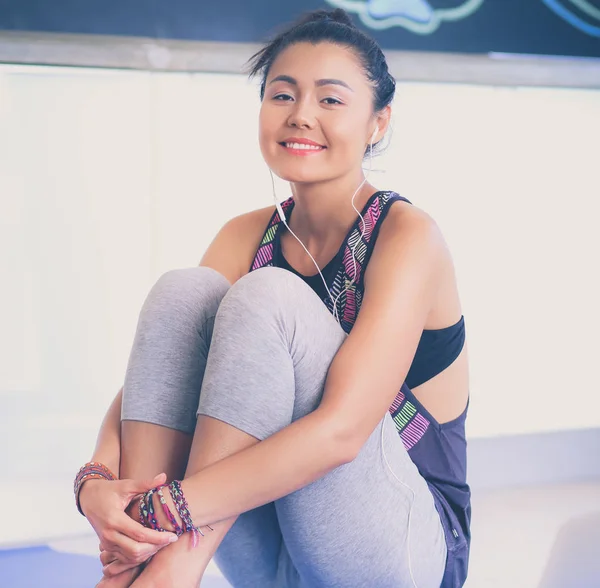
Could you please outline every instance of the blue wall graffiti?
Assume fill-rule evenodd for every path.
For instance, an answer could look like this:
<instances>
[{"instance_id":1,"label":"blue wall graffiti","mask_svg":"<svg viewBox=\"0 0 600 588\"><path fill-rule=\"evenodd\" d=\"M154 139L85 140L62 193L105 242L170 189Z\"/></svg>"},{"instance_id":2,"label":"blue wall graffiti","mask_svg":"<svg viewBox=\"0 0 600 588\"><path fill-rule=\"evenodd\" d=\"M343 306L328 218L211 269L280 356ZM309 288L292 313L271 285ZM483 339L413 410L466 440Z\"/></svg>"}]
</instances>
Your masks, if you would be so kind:
<instances>
[{"instance_id":1,"label":"blue wall graffiti","mask_svg":"<svg viewBox=\"0 0 600 588\"><path fill-rule=\"evenodd\" d=\"M301 0L278 2L271 0L199 0L11 0L0 0L0 29L146 37L234 42L256 42L264 40L285 23L293 20L305 11L326 7L342 7L351 13L359 26L370 32L385 49L474 53L500 52L595 57L600 58L600 0Z\"/></svg>"},{"instance_id":2,"label":"blue wall graffiti","mask_svg":"<svg viewBox=\"0 0 600 588\"><path fill-rule=\"evenodd\" d=\"M435 33L442 23L463 20L473 15L482 5L485 0L467 0L454 7L434 8L428 0L369 0L365 1L343 0L325 0L331 5L348 11L357 14L363 24L367 27L374 30L380 30L398 26L417 34L425 35Z\"/></svg>"},{"instance_id":3,"label":"blue wall graffiti","mask_svg":"<svg viewBox=\"0 0 600 588\"><path fill-rule=\"evenodd\" d=\"M559 16L575 28L586 34L600 38L600 26L596 26L589 23L571 9L564 5L558 0L541 0ZM586 0L570 0L571 3L589 18L600 24L600 9L594 6Z\"/></svg>"},{"instance_id":4,"label":"blue wall graffiti","mask_svg":"<svg viewBox=\"0 0 600 588\"><path fill-rule=\"evenodd\" d=\"M432 0L325 0L330 4L356 14L365 26L374 30L379 30L398 26L417 34L433 34L443 22L463 20L473 15L483 4L485 0L466 0L454 7L435 8ZM600 7L596 7L588 0L540 0L567 23L584 33L591 36L600 37L600 27L587 21L586 18L600 25ZM519 11L515 11L516 17Z\"/></svg>"}]
</instances>

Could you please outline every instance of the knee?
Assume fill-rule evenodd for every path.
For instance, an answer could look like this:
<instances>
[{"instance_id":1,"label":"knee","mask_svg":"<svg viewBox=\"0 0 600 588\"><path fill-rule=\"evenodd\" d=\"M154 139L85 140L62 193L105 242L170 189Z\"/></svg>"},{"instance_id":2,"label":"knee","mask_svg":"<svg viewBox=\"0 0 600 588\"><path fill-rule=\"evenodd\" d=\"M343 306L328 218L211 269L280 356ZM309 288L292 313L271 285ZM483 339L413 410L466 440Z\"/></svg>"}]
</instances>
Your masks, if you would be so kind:
<instances>
[{"instance_id":1,"label":"knee","mask_svg":"<svg viewBox=\"0 0 600 588\"><path fill-rule=\"evenodd\" d=\"M214 307L214 313L230 286L226 278L217 271L207 267L194 267L188 268L169 270L160 277L152 288L146 300L142 311L154 311L158 310L176 312L182 308L197 307L198 305Z\"/></svg>"},{"instance_id":2,"label":"knee","mask_svg":"<svg viewBox=\"0 0 600 588\"><path fill-rule=\"evenodd\" d=\"M275 267L267 267L250 272L244 276L233 285L227 297L236 306L243 305L250 306L254 308L258 305L274 310L287 307L301 289L310 289L299 277L287 270Z\"/></svg>"},{"instance_id":3,"label":"knee","mask_svg":"<svg viewBox=\"0 0 600 588\"><path fill-rule=\"evenodd\" d=\"M179 269L169 270L161 276L152 288L152 294L158 296L191 295L203 292L226 292L230 286L226 278L214 269L207 267L192 267Z\"/></svg>"}]
</instances>

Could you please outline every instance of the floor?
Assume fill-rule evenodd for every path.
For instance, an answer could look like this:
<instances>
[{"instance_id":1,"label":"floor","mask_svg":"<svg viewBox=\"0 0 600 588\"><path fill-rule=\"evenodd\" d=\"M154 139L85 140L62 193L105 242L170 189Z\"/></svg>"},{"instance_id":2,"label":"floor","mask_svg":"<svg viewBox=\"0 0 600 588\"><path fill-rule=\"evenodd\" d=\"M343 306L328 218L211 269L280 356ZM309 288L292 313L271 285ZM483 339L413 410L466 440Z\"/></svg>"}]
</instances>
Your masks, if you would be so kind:
<instances>
[{"instance_id":1,"label":"floor","mask_svg":"<svg viewBox=\"0 0 600 588\"><path fill-rule=\"evenodd\" d=\"M600 588L600 482L596 482L550 486L528 487L473 493L473 537L470 573L466 588ZM19 509L6 509L3 514L4 525L0 531L0 585L7 588L90 588L100 576L100 566L96 557L98 540L89 531L88 522L73 509L69 479L46 484L45 501L52 501L55 507L44 518L33 512L24 515ZM202 588L225 588L229 585L222 577L215 565L211 564L202 583ZM35 483L19 484L19 495L23 500L34 494ZM8 489L0 490L0 502L6 505L9 498Z\"/></svg>"}]
</instances>

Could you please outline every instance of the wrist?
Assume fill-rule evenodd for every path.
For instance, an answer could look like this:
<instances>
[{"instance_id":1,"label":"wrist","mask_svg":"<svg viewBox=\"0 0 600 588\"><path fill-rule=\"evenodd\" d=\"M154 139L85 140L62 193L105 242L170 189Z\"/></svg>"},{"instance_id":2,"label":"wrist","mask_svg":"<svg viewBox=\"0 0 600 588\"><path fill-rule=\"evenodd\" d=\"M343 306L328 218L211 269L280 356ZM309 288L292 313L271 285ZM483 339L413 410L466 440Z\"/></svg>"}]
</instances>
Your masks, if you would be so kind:
<instances>
[{"instance_id":1,"label":"wrist","mask_svg":"<svg viewBox=\"0 0 600 588\"><path fill-rule=\"evenodd\" d=\"M105 480L115 480L116 476L103 464L99 462L89 462L80 468L74 480L74 493L76 505L80 513L85 516L80 505L80 492L85 483L85 482L96 479Z\"/></svg>"},{"instance_id":2,"label":"wrist","mask_svg":"<svg viewBox=\"0 0 600 588\"><path fill-rule=\"evenodd\" d=\"M159 523L166 531L172 532L177 534L181 534L183 530L184 524L181 518L170 493L166 488L160 488L152 497L155 506Z\"/></svg>"},{"instance_id":3,"label":"wrist","mask_svg":"<svg viewBox=\"0 0 600 588\"><path fill-rule=\"evenodd\" d=\"M183 523L169 492L163 487L158 487L133 500L130 504L127 510L129 516L143 525L150 528L154 528L179 535L183 534Z\"/></svg>"},{"instance_id":4,"label":"wrist","mask_svg":"<svg viewBox=\"0 0 600 588\"><path fill-rule=\"evenodd\" d=\"M101 484L110 481L103 479L89 479L85 480L80 484L78 498L78 503L79 509L82 514L87 517L86 512L86 506L87 498L93 495L94 491L94 488Z\"/></svg>"},{"instance_id":5,"label":"wrist","mask_svg":"<svg viewBox=\"0 0 600 588\"><path fill-rule=\"evenodd\" d=\"M197 545L199 535L204 537L204 532L194 524L179 480L174 480L169 484L164 484L150 490L137 499L128 512L131 517L138 520L144 526L154 530L171 532L179 536L187 532L191 532L193 537L193 547ZM208 530L213 531L212 526L206 525Z\"/></svg>"}]
</instances>

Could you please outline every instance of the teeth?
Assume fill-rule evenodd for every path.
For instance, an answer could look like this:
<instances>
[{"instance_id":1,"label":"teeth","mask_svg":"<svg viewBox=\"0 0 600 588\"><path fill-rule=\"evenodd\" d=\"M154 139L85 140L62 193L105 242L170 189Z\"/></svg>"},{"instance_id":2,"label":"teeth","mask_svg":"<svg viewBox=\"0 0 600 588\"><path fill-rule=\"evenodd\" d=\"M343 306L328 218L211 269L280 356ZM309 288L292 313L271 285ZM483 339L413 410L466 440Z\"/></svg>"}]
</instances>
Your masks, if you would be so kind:
<instances>
[{"instance_id":1,"label":"teeth","mask_svg":"<svg viewBox=\"0 0 600 588\"><path fill-rule=\"evenodd\" d=\"M289 148L295 149L314 150L321 150L322 148L323 147L304 144L294 143L285 143L286 147Z\"/></svg>"}]
</instances>

